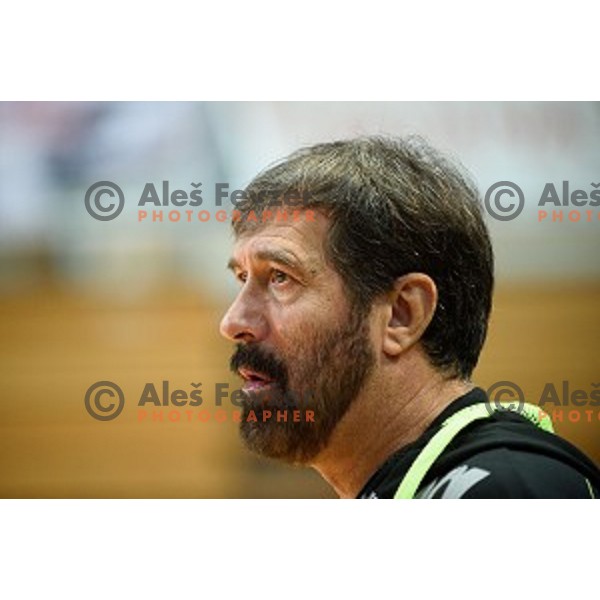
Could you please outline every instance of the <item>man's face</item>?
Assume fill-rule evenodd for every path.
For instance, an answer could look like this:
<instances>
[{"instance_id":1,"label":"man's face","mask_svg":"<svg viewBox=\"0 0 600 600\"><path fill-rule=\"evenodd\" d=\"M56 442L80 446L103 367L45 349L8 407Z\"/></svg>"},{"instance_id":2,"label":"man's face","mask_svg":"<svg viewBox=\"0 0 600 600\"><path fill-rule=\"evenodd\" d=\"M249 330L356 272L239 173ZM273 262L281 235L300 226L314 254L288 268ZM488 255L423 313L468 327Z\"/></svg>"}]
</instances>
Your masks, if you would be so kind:
<instances>
[{"instance_id":1,"label":"man's face","mask_svg":"<svg viewBox=\"0 0 600 600\"><path fill-rule=\"evenodd\" d=\"M313 219L269 224L241 235L235 245L230 266L241 286L240 292L221 322L221 334L238 344L231 360L231 368L244 379L245 398L240 428L241 434L249 448L263 455L292 462L308 463L326 446L332 432L360 391L375 362L366 315L352 306L340 275L326 262L325 243L329 221L317 211ZM294 422L291 411L300 409L302 416L299 422ZM287 410L287 420L276 420L277 411ZM306 409L314 412L314 423L305 419ZM271 418L262 419L266 410L273 412ZM257 421L247 419L253 413Z\"/></svg>"}]
</instances>

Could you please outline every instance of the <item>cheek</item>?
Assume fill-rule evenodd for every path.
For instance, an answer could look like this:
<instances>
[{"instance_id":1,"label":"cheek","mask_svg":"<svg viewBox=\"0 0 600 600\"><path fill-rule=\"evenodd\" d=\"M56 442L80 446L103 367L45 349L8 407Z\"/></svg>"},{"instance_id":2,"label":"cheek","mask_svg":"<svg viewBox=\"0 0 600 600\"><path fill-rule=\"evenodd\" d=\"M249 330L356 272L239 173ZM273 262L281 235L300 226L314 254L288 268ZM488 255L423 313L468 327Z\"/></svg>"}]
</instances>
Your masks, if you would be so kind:
<instances>
[{"instance_id":1,"label":"cheek","mask_svg":"<svg viewBox=\"0 0 600 600\"><path fill-rule=\"evenodd\" d=\"M333 315L328 318L313 307L296 307L285 309L272 314L271 327L272 343L288 356L302 358L297 354L304 351L312 346L318 333L331 327Z\"/></svg>"},{"instance_id":2,"label":"cheek","mask_svg":"<svg viewBox=\"0 0 600 600\"><path fill-rule=\"evenodd\" d=\"M271 305L269 313L270 330L273 344L292 357L301 349L305 351L311 349L318 340L320 334L337 329L344 326L348 319L349 310L346 299L340 290L328 288L324 290L322 285L319 289L308 290L292 303L285 305Z\"/></svg>"},{"instance_id":3,"label":"cheek","mask_svg":"<svg viewBox=\"0 0 600 600\"><path fill-rule=\"evenodd\" d=\"M271 310L269 314L270 336L270 341L277 349L282 350L287 353L288 347L294 343L297 335L296 331L298 318L295 310L289 309L279 309Z\"/></svg>"}]
</instances>

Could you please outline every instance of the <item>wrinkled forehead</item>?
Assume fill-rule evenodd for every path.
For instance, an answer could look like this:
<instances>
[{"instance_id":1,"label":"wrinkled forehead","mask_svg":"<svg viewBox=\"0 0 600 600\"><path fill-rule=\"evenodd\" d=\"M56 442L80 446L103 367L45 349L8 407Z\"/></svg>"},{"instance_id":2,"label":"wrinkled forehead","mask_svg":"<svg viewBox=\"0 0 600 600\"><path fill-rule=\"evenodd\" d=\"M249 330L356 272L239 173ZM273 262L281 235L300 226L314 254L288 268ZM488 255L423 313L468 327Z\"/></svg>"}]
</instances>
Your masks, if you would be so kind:
<instances>
[{"instance_id":1,"label":"wrinkled forehead","mask_svg":"<svg viewBox=\"0 0 600 600\"><path fill-rule=\"evenodd\" d=\"M320 262L325 263L325 243L330 224L330 219L319 211L307 211L301 211L293 218L252 223L249 227L244 228L236 237L233 249L233 256L236 261L266 258L269 253L278 252L282 254L288 253L303 262Z\"/></svg>"}]
</instances>

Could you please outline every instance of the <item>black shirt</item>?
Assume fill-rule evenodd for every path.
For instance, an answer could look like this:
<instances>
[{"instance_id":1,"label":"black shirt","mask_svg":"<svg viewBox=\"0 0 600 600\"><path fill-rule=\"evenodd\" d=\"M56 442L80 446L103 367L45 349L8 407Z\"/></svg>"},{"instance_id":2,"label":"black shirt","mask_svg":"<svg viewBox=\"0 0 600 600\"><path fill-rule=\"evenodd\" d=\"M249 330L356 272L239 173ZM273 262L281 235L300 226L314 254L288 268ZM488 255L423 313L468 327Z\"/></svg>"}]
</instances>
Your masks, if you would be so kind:
<instances>
[{"instance_id":1,"label":"black shirt","mask_svg":"<svg viewBox=\"0 0 600 600\"><path fill-rule=\"evenodd\" d=\"M559 436L542 430L516 412L500 411L487 418L473 422L462 430L431 466L416 494L415 498L600 498L600 472L594 463L577 448ZM373 474L359 494L357 498L393 498L402 480L419 453L441 427L444 421L459 410L477 403L488 402L483 389L475 388L446 407L436 418L419 439L396 452Z\"/></svg>"}]
</instances>

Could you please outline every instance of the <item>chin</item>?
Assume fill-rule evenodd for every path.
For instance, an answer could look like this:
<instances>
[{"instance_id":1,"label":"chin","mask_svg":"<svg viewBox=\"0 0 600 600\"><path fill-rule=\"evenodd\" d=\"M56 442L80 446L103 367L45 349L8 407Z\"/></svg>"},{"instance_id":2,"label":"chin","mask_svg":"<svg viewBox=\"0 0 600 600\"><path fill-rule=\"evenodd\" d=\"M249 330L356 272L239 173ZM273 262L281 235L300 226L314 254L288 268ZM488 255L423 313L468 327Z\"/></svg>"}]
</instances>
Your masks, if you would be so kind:
<instances>
[{"instance_id":1,"label":"chin","mask_svg":"<svg viewBox=\"0 0 600 600\"><path fill-rule=\"evenodd\" d=\"M260 456L294 465L309 465L322 449L323 445L314 436L316 432L312 431L307 436L306 427L301 427L302 424L291 424L280 423L250 422L246 421L244 416L240 424L240 435L247 449Z\"/></svg>"}]
</instances>

